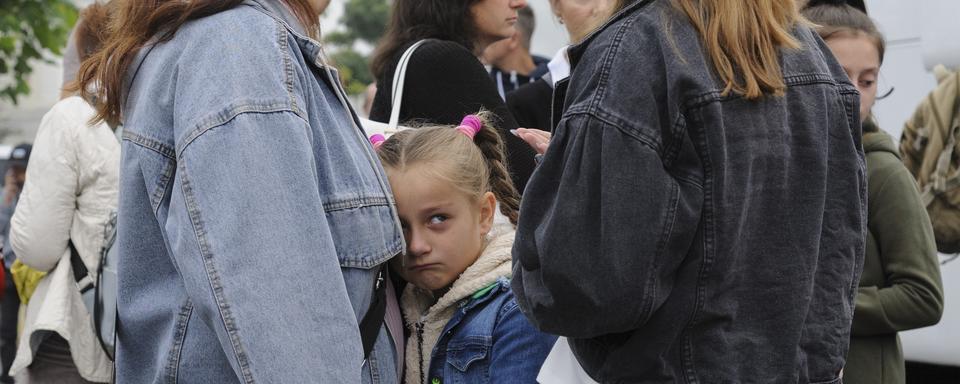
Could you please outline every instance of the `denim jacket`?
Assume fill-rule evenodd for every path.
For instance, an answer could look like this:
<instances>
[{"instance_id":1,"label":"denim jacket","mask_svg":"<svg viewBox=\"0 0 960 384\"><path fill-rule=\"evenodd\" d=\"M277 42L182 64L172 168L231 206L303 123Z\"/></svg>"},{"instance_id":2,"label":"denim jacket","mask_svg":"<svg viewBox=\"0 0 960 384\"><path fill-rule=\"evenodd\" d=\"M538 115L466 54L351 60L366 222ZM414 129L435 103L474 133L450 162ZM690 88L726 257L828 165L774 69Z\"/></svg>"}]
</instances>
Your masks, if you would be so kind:
<instances>
[{"instance_id":1,"label":"denim jacket","mask_svg":"<svg viewBox=\"0 0 960 384\"><path fill-rule=\"evenodd\" d=\"M386 330L382 330L371 358L364 362L358 323L368 309L378 266L405 248L387 181L332 69L324 64L319 43L306 37L293 16L280 1L250 0L235 8L186 23L168 41L146 45L128 70L123 135L117 245L120 251L117 380L121 383L321 383L398 382L395 352Z\"/></svg>"},{"instance_id":2,"label":"denim jacket","mask_svg":"<svg viewBox=\"0 0 960 384\"><path fill-rule=\"evenodd\" d=\"M464 272L447 292L434 304L429 293L409 285L404 293L403 306L411 334L407 343L406 364L406 384L468 383L473 384L496 383L536 383L536 377L546 357L556 340L556 336L538 332L521 312L511 291L508 277L511 269L510 249L514 239L512 225L509 231L502 232L494 238L477 261Z\"/></svg>"},{"instance_id":3,"label":"denim jacket","mask_svg":"<svg viewBox=\"0 0 960 384\"><path fill-rule=\"evenodd\" d=\"M688 383L838 383L848 346L857 282L862 268L866 222L866 182L858 110L858 93L821 39L803 25L791 31L802 48L780 50L785 92L750 101L734 93L725 94L697 32L683 12L666 0L641 0L633 2L569 52L572 77L557 87L562 113L550 146L525 190L514 251L513 289L522 310L540 330L570 337L571 348L586 371L599 382Z\"/></svg>"}]
</instances>

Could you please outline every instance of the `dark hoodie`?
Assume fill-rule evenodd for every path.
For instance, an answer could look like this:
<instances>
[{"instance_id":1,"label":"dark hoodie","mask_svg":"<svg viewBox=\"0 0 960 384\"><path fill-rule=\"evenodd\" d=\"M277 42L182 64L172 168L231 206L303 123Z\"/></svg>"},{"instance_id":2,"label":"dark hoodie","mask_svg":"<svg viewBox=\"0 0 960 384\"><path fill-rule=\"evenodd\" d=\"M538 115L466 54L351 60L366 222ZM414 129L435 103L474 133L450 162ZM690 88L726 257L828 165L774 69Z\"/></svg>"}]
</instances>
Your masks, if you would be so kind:
<instances>
[{"instance_id":1,"label":"dark hoodie","mask_svg":"<svg viewBox=\"0 0 960 384\"><path fill-rule=\"evenodd\" d=\"M864 132L875 131L864 135L863 141L868 173L868 230L864 266L859 286L851 335L851 342L844 374L844 383L860 383L881 384L905 382L904 363L897 332L936 324L941 317L943 305L942 284L932 228L914 179L902 163L893 141L886 133L864 126Z\"/></svg>"}]
</instances>

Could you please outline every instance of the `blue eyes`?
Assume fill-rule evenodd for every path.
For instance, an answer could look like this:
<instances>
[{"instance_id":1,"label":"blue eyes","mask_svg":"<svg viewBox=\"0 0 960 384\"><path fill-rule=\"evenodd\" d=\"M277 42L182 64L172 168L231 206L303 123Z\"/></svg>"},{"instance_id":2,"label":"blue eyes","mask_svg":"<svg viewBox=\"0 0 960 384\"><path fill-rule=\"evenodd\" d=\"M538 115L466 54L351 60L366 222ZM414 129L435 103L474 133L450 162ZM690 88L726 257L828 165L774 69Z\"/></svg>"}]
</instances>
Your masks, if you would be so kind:
<instances>
[{"instance_id":1,"label":"blue eyes","mask_svg":"<svg viewBox=\"0 0 960 384\"><path fill-rule=\"evenodd\" d=\"M429 220L429 224L434 225L440 224L446 221L447 220L447 216L443 215L432 215Z\"/></svg>"}]
</instances>

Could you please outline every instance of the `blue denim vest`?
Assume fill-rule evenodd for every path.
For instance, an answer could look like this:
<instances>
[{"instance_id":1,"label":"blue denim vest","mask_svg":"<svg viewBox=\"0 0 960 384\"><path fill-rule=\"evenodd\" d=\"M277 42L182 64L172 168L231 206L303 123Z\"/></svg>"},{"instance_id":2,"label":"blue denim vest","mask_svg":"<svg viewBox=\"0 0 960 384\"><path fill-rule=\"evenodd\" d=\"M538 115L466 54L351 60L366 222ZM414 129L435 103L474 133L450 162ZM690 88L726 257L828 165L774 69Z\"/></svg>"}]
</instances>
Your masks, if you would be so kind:
<instances>
[{"instance_id":1,"label":"blue denim vest","mask_svg":"<svg viewBox=\"0 0 960 384\"><path fill-rule=\"evenodd\" d=\"M384 328L369 360L364 362L357 323L369 306L377 267L405 248L388 183L338 81L336 71L324 65L320 44L304 36L294 17L279 1L249 0L241 6L184 24L170 40L145 46L127 72L128 91L125 105L118 227L120 270L117 381L125 383L397 382L396 352Z\"/></svg>"},{"instance_id":2,"label":"blue denim vest","mask_svg":"<svg viewBox=\"0 0 960 384\"><path fill-rule=\"evenodd\" d=\"M485 384L490 383L535 383L541 366L558 337L537 331L520 311L507 278L501 278L491 289L464 301L459 309L447 324L431 354L428 379L430 384L451 383Z\"/></svg>"}]
</instances>

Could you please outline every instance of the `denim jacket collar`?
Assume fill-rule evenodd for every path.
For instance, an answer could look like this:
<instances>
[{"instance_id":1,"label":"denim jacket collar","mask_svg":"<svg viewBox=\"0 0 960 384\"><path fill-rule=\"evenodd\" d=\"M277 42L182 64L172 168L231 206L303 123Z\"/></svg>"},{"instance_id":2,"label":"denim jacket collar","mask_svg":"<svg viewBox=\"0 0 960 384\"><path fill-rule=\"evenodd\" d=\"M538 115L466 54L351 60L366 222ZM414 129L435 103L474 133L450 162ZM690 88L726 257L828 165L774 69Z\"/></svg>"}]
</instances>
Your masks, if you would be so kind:
<instances>
[{"instance_id":1,"label":"denim jacket collar","mask_svg":"<svg viewBox=\"0 0 960 384\"><path fill-rule=\"evenodd\" d=\"M270 1L264 0L246 0L244 3L248 5L254 5L263 8L266 12L285 23L288 28L301 35L306 35L308 34L296 16L283 2L274 0Z\"/></svg>"},{"instance_id":2,"label":"denim jacket collar","mask_svg":"<svg viewBox=\"0 0 960 384\"><path fill-rule=\"evenodd\" d=\"M257 0L246 0L244 4L260 9L264 12L285 25L297 41L299 46L303 51L306 56L312 59L312 63L319 68L323 68L325 63L323 51L321 43L309 37L307 32L298 19L288 7L281 2L277 1Z\"/></svg>"},{"instance_id":3,"label":"denim jacket collar","mask_svg":"<svg viewBox=\"0 0 960 384\"><path fill-rule=\"evenodd\" d=\"M652 3L655 0L634 0L633 3L625 7L613 15L603 24L588 35L582 40L568 49L568 55L571 71L579 61L593 39L597 36L609 26L627 15Z\"/></svg>"}]
</instances>

